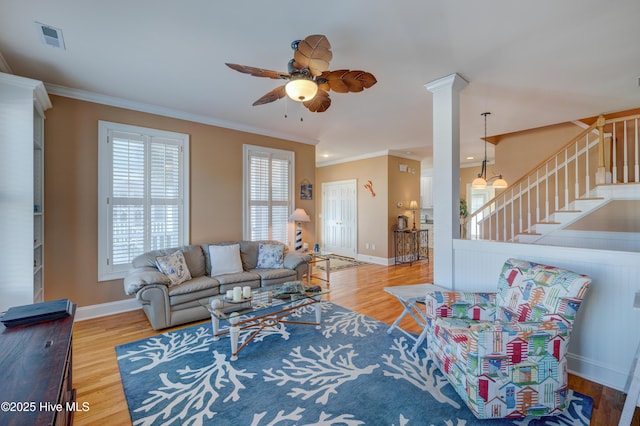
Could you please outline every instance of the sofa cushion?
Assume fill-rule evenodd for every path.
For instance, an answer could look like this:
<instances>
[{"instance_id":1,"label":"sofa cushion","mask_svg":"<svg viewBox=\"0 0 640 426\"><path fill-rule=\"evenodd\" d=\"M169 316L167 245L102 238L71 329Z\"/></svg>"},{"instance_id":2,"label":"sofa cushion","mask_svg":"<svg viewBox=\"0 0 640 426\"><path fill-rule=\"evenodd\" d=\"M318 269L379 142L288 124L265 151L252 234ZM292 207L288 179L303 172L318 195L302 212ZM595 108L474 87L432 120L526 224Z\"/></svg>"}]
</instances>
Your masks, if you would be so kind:
<instances>
[{"instance_id":1,"label":"sofa cushion","mask_svg":"<svg viewBox=\"0 0 640 426\"><path fill-rule=\"evenodd\" d=\"M171 306L193 301L203 298L215 296L219 294L220 283L216 279L205 276L193 278L193 279L176 286L171 287L168 292Z\"/></svg>"},{"instance_id":2,"label":"sofa cushion","mask_svg":"<svg viewBox=\"0 0 640 426\"><path fill-rule=\"evenodd\" d=\"M177 250L170 254L156 257L156 263L159 270L166 275L167 275L170 281L170 286L180 284L192 278L183 253L181 250Z\"/></svg>"},{"instance_id":3,"label":"sofa cushion","mask_svg":"<svg viewBox=\"0 0 640 426\"><path fill-rule=\"evenodd\" d=\"M294 280L297 274L295 270L281 268L279 269L256 269L249 271L259 275L263 282L275 279L284 278L289 278Z\"/></svg>"},{"instance_id":4,"label":"sofa cushion","mask_svg":"<svg viewBox=\"0 0 640 426\"><path fill-rule=\"evenodd\" d=\"M209 257L211 264L211 270L210 275L215 276L225 274L233 274L243 272L242 262L240 256L240 248L239 244L232 244L228 245L209 245Z\"/></svg>"},{"instance_id":5,"label":"sofa cushion","mask_svg":"<svg viewBox=\"0 0 640 426\"><path fill-rule=\"evenodd\" d=\"M267 269L284 268L283 258L284 260L284 245L280 244L264 244L260 243L258 246L258 257L256 267L258 269Z\"/></svg>"},{"instance_id":6,"label":"sofa cushion","mask_svg":"<svg viewBox=\"0 0 640 426\"><path fill-rule=\"evenodd\" d=\"M239 273L218 275L214 277L221 285L232 284L241 284L246 281L260 280L260 276L256 273L243 271L243 272Z\"/></svg>"},{"instance_id":7,"label":"sofa cushion","mask_svg":"<svg viewBox=\"0 0 640 426\"><path fill-rule=\"evenodd\" d=\"M133 268L148 267L152 267L157 269L156 257L160 256L164 256L178 250L182 250L188 268L192 277L196 277L205 275L205 261L203 252L201 246L197 245L188 245L184 246L164 249L150 251L140 255L133 259L132 264Z\"/></svg>"}]
</instances>

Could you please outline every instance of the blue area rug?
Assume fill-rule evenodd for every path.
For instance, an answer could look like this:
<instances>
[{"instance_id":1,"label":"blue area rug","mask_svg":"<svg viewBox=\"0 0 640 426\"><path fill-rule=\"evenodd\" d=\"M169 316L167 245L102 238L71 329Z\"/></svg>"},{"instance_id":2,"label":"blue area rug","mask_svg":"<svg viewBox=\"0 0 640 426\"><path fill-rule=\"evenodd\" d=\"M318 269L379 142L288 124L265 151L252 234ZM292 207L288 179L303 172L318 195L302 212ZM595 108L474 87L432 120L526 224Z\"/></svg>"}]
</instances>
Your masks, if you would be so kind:
<instances>
[{"instance_id":1,"label":"blue area rug","mask_svg":"<svg viewBox=\"0 0 640 426\"><path fill-rule=\"evenodd\" d=\"M446 426L497 425L589 425L593 402L590 397L570 391L571 405L561 416L510 420L477 420L462 402L451 386L422 350L415 354L410 353L411 345L401 333L387 334L388 325L328 302L322 302L323 327L320 331L313 326L288 324L265 330L242 350L237 361L230 362L230 344L227 336L214 343L210 322L116 347L116 352L129 411L134 425L334 425L439 425ZM293 316L314 321L314 307L309 305ZM241 344L251 333L245 329L240 336Z\"/></svg>"}]
</instances>

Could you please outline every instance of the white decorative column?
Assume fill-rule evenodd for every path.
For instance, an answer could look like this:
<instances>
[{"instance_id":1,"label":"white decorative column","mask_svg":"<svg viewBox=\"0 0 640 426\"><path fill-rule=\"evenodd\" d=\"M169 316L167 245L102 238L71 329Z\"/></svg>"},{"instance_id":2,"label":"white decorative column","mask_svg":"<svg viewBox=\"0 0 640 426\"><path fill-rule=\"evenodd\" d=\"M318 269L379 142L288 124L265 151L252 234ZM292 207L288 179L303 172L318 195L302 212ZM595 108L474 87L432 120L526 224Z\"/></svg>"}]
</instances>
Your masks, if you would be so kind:
<instances>
[{"instance_id":1,"label":"white decorative column","mask_svg":"<svg viewBox=\"0 0 640 426\"><path fill-rule=\"evenodd\" d=\"M454 279L453 238L460 238L459 211L460 187L460 139L459 92L469 83L456 73L447 76L426 84L426 89L433 93L433 160L434 168L433 177L434 235L434 254L433 258L434 276L434 284L453 289Z\"/></svg>"}]
</instances>

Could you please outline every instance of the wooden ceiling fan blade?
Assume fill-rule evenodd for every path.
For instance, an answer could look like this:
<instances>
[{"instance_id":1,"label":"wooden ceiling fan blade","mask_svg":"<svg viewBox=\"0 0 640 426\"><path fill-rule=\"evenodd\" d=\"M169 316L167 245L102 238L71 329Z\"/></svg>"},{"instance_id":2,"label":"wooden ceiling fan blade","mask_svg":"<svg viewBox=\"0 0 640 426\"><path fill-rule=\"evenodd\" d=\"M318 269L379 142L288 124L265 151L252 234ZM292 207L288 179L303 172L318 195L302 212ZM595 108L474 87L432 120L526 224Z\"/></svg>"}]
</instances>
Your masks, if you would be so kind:
<instances>
[{"instance_id":1,"label":"wooden ceiling fan blade","mask_svg":"<svg viewBox=\"0 0 640 426\"><path fill-rule=\"evenodd\" d=\"M325 81L318 86L324 90L332 90L339 93L360 92L367 88L369 88L377 83L376 78L370 73L358 70L336 70L322 73L322 75L318 78Z\"/></svg>"},{"instance_id":2,"label":"wooden ceiling fan blade","mask_svg":"<svg viewBox=\"0 0 640 426\"><path fill-rule=\"evenodd\" d=\"M274 89L255 101L252 105L255 106L261 105L273 102L282 98L286 95L285 84Z\"/></svg>"},{"instance_id":3,"label":"wooden ceiling fan blade","mask_svg":"<svg viewBox=\"0 0 640 426\"><path fill-rule=\"evenodd\" d=\"M249 74L253 76L260 77L264 77L274 79L286 79L290 78L290 74L285 72L281 72L242 65L229 63L225 63L228 67L242 73Z\"/></svg>"},{"instance_id":4,"label":"wooden ceiling fan blade","mask_svg":"<svg viewBox=\"0 0 640 426\"><path fill-rule=\"evenodd\" d=\"M325 35L311 35L298 43L298 47L294 54L294 66L298 69L308 68L311 75L318 76L329 69L329 64L332 58L331 46Z\"/></svg>"},{"instance_id":5,"label":"wooden ceiling fan blade","mask_svg":"<svg viewBox=\"0 0 640 426\"><path fill-rule=\"evenodd\" d=\"M324 112L330 107L331 103L331 99L329 93L319 88L319 89L315 97L309 101L302 102L303 104L309 111L314 112Z\"/></svg>"}]
</instances>

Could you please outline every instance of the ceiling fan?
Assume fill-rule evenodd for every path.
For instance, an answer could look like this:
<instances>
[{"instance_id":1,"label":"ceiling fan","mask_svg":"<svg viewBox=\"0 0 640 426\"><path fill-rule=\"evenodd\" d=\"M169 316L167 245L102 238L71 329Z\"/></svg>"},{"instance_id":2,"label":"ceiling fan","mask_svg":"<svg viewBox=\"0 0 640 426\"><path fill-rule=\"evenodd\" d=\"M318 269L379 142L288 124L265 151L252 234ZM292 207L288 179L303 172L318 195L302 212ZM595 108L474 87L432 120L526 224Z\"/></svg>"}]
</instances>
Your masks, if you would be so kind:
<instances>
[{"instance_id":1,"label":"ceiling fan","mask_svg":"<svg viewBox=\"0 0 640 426\"><path fill-rule=\"evenodd\" d=\"M291 47L294 51L294 58L289 61L288 72L280 72L242 65L227 63L226 65L237 71L259 77L288 80L287 83L274 89L254 102L253 106L261 105L275 101L287 95L294 101L302 102L304 106L313 112L324 112L330 107L331 101L328 91L332 90L337 93L360 92L376 84L377 80L371 73L357 70L344 70L329 71L329 63L332 58L331 46L325 35L311 35L302 40L296 40L291 43Z\"/></svg>"}]
</instances>

